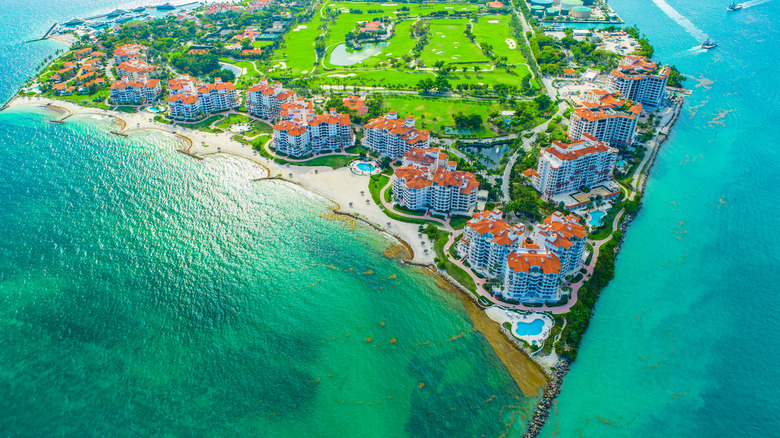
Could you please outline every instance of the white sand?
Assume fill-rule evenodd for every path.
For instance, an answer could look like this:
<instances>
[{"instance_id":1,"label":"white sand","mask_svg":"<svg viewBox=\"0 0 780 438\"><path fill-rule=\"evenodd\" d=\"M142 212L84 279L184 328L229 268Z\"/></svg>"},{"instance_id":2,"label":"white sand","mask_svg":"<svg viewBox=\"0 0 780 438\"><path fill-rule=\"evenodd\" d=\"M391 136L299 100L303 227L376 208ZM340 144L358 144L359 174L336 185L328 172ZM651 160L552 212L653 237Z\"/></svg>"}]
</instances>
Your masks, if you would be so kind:
<instances>
[{"instance_id":1,"label":"white sand","mask_svg":"<svg viewBox=\"0 0 780 438\"><path fill-rule=\"evenodd\" d=\"M419 263L433 263L433 254L431 242L425 237L425 245L418 235L418 225L398 221L388 218L372 200L368 190L369 177L355 175L347 168L333 170L329 167L313 167L289 165L278 165L271 160L261 156L249 146L231 139L232 133L215 134L158 123L153 120L154 114L146 112L132 114L114 111L81 107L69 102L37 97L19 97L9 103L9 107L14 107L30 105L40 107L50 104L55 107L63 108L72 114L94 114L100 116L110 116L124 121L126 126L123 132L132 135L133 131L146 130L155 130L175 133L181 137L183 145L191 144L188 153L207 158L212 155L227 154L246 159L258 165L258 173L271 176L279 175L338 204L340 211L356 214L372 223L385 232L405 241L414 251L413 261ZM429 254L424 253L425 248L429 249ZM353 207L349 207L349 202L353 202ZM360 191L365 191L362 197Z\"/></svg>"},{"instance_id":2,"label":"white sand","mask_svg":"<svg viewBox=\"0 0 780 438\"><path fill-rule=\"evenodd\" d=\"M302 25L299 25L292 31L297 32L303 29L307 29L308 27L306 25L300 24Z\"/></svg>"},{"instance_id":3,"label":"white sand","mask_svg":"<svg viewBox=\"0 0 780 438\"><path fill-rule=\"evenodd\" d=\"M506 39L505 41L507 45L508 45L510 49L514 49L517 47L516 43L514 39Z\"/></svg>"},{"instance_id":4,"label":"white sand","mask_svg":"<svg viewBox=\"0 0 780 438\"><path fill-rule=\"evenodd\" d=\"M498 24L501 22L498 20L489 20L486 22L493 24Z\"/></svg>"}]
</instances>

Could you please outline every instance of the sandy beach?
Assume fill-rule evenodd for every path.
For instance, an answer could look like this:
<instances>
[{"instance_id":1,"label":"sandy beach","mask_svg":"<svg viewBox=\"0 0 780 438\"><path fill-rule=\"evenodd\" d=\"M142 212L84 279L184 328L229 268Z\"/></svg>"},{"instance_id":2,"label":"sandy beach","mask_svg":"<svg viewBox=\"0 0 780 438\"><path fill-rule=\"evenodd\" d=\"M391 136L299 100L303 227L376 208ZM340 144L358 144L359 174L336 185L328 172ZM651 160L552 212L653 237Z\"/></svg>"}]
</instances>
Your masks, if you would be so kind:
<instances>
[{"instance_id":1,"label":"sandy beach","mask_svg":"<svg viewBox=\"0 0 780 438\"><path fill-rule=\"evenodd\" d=\"M17 97L7 104L8 108L27 106L44 107L54 107L61 110L65 114L91 114L109 116L121 121L119 125L124 124L124 128L116 130L121 134L132 135L134 131L147 130L159 130L173 133L182 137L184 147L189 155L207 159L211 155L228 154L246 159L262 167L267 176L297 184L333 202L335 211L353 215L364 221L369 222L377 229L405 242L413 251L412 262L420 264L433 264L432 242L426 237L418 233L418 225L398 221L387 217L373 201L368 190L369 176L354 175L348 168L333 169L329 167L318 167L287 165L280 165L262 156L250 147L231 139L233 133L216 134L174 126L154 121L154 114L148 112L130 113L83 107L66 101L37 97Z\"/></svg>"}]
</instances>

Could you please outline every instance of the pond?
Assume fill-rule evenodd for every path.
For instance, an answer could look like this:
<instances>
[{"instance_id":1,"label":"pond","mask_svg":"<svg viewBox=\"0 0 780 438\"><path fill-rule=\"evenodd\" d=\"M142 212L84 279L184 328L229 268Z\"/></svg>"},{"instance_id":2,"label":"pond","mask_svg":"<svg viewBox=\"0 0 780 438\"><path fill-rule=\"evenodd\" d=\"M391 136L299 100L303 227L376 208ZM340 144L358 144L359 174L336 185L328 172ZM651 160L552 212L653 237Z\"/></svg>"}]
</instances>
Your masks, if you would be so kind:
<instances>
[{"instance_id":1,"label":"pond","mask_svg":"<svg viewBox=\"0 0 780 438\"><path fill-rule=\"evenodd\" d=\"M243 71L243 69L235 65L227 63L219 62L220 65L222 69L225 69L230 71L234 73L236 78L238 78L242 75Z\"/></svg>"},{"instance_id":2,"label":"pond","mask_svg":"<svg viewBox=\"0 0 780 438\"><path fill-rule=\"evenodd\" d=\"M484 158L479 161L489 169L494 169L500 167L500 161L509 148L509 144L504 144L504 145L488 147L478 148L475 147L463 148L464 151L473 154L480 152Z\"/></svg>"},{"instance_id":3,"label":"pond","mask_svg":"<svg viewBox=\"0 0 780 438\"><path fill-rule=\"evenodd\" d=\"M390 44L386 42L382 42L378 43L373 43L365 44L361 50L348 50L346 44L340 44L331 52L330 59L330 63L334 65L345 66L352 65L364 60L380 52Z\"/></svg>"}]
</instances>

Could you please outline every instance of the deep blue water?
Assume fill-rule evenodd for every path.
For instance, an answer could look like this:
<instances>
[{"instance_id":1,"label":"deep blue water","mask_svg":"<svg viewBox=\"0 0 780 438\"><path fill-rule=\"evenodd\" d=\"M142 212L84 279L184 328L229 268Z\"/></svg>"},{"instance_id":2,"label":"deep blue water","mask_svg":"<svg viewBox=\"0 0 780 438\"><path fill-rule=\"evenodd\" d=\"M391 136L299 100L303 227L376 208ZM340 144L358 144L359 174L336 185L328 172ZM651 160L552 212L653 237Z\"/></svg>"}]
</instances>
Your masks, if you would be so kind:
<instances>
[{"instance_id":1,"label":"deep blue water","mask_svg":"<svg viewBox=\"0 0 780 438\"><path fill-rule=\"evenodd\" d=\"M780 181L780 126L777 122L780 92L776 86L777 67L772 57L780 48L780 27L776 25L780 2L748 3L743 11L728 13L726 1L668 1L668 6L658 1L614 0L609 2L629 24L637 24L655 46L655 58L672 64L691 77L685 85L693 90L668 141L664 144L652 170L640 213L629 229L616 265L616 279L604 290L577 359L566 381L543 436L708 437L743 436L777 436L780 425L780 386L778 301L780 289L780 248L773 237L780 226L777 203ZM720 43L720 47L705 53L695 47L708 37Z\"/></svg>"}]
</instances>

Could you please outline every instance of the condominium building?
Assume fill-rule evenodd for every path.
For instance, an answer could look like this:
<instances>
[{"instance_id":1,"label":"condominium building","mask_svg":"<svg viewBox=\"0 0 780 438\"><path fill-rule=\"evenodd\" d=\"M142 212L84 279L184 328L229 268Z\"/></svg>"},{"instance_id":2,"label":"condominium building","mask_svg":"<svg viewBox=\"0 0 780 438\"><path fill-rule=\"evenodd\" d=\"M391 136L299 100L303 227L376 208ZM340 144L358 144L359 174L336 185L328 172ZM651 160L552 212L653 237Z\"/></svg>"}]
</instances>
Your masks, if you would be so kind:
<instances>
[{"instance_id":1,"label":"condominium building","mask_svg":"<svg viewBox=\"0 0 780 438\"><path fill-rule=\"evenodd\" d=\"M609 79L609 88L622 95L626 99L641 103L646 107L655 108L659 107L666 95L665 88L671 71L669 67L659 66L655 63L640 56L629 55L619 63L617 69L611 71Z\"/></svg>"},{"instance_id":2,"label":"condominium building","mask_svg":"<svg viewBox=\"0 0 780 438\"><path fill-rule=\"evenodd\" d=\"M554 195L574 192L583 187L589 187L606 181L611 180L619 151L587 133L582 135L582 139L568 144L553 140L551 147L544 149L540 154L536 171L529 172L533 186L541 193L543 200L550 201Z\"/></svg>"},{"instance_id":3,"label":"condominium building","mask_svg":"<svg viewBox=\"0 0 780 438\"><path fill-rule=\"evenodd\" d=\"M280 111L281 121L274 126L273 141L273 148L281 153L295 157L326 152L338 151L354 145L355 139L350 119L348 114L337 113L333 107L328 114L317 115L312 111L313 105L302 100L283 103Z\"/></svg>"},{"instance_id":4,"label":"condominium building","mask_svg":"<svg viewBox=\"0 0 780 438\"><path fill-rule=\"evenodd\" d=\"M146 59L146 47L142 45L138 44L126 44L115 48L113 57L114 61L117 65L123 62L128 61L132 59Z\"/></svg>"},{"instance_id":5,"label":"condominium building","mask_svg":"<svg viewBox=\"0 0 780 438\"><path fill-rule=\"evenodd\" d=\"M561 297L561 265L557 256L545 249L540 248L535 245L527 244L508 255L503 287L494 292L505 300L521 302L552 302L559 301Z\"/></svg>"},{"instance_id":6,"label":"condominium building","mask_svg":"<svg viewBox=\"0 0 780 438\"><path fill-rule=\"evenodd\" d=\"M403 153L409 151L412 147L416 147L424 149L429 147L430 141L430 133L426 130L419 130L415 128L415 121L414 117L409 117L405 119L398 119L397 111L390 111L386 116L379 118L371 119L364 127L364 135L363 144L368 147L374 152L394 158L401 156Z\"/></svg>"},{"instance_id":7,"label":"condominium building","mask_svg":"<svg viewBox=\"0 0 780 438\"><path fill-rule=\"evenodd\" d=\"M404 152L402 158L402 166L424 166L434 172L440 168L450 171L456 170L457 162L449 160L449 156L446 152L442 152L439 148L433 148L423 149L414 147L407 152Z\"/></svg>"},{"instance_id":8,"label":"condominium building","mask_svg":"<svg viewBox=\"0 0 780 438\"><path fill-rule=\"evenodd\" d=\"M503 213L498 209L475 212L473 218L467 222L463 235L457 246L458 253L468 262L472 269L479 271L490 277L504 278L508 255L520 247L524 234L524 228L523 224L511 225L503 221Z\"/></svg>"},{"instance_id":9,"label":"condominium building","mask_svg":"<svg viewBox=\"0 0 780 438\"><path fill-rule=\"evenodd\" d=\"M169 112L173 118L182 119L194 119L198 118L203 114L201 105L196 95L190 94L176 94L171 96L168 98Z\"/></svg>"},{"instance_id":10,"label":"condominium building","mask_svg":"<svg viewBox=\"0 0 780 438\"><path fill-rule=\"evenodd\" d=\"M204 112L209 113L233 109L238 103L238 94L233 83L229 82L223 82L217 77L212 84L204 84L197 89L197 95L202 104Z\"/></svg>"},{"instance_id":11,"label":"condominium building","mask_svg":"<svg viewBox=\"0 0 780 438\"><path fill-rule=\"evenodd\" d=\"M593 90L586 95L585 100L575 110L571 118L568 130L568 136L573 140L580 140L584 134L589 134L599 140L614 145L624 145L629 146L633 143L637 128L638 119L642 109L642 104L638 103L630 105L618 95L613 95L603 90Z\"/></svg>"},{"instance_id":12,"label":"condominium building","mask_svg":"<svg viewBox=\"0 0 780 438\"><path fill-rule=\"evenodd\" d=\"M160 81L156 79L149 79L145 76L141 76L139 80L130 80L127 76L123 76L121 80L114 82L110 87L110 101L115 104L138 104L155 100L161 95L161 88Z\"/></svg>"},{"instance_id":13,"label":"condominium building","mask_svg":"<svg viewBox=\"0 0 780 438\"><path fill-rule=\"evenodd\" d=\"M281 83L277 82L271 86L266 79L261 79L259 82L247 90L246 96L247 100L247 108L250 114L266 119L273 119L279 116L282 104L293 101L297 99L296 93L288 89L283 88Z\"/></svg>"},{"instance_id":14,"label":"condominium building","mask_svg":"<svg viewBox=\"0 0 780 438\"><path fill-rule=\"evenodd\" d=\"M406 165L396 170L392 178L392 190L394 198L398 200L399 204L413 210L421 210L430 209L434 211L447 213L454 212L469 212L476 204L479 183L473 173L455 170L455 163L446 160L446 154L442 154L437 148L426 150L418 148L413 148L403 155Z\"/></svg>"},{"instance_id":15,"label":"condominium building","mask_svg":"<svg viewBox=\"0 0 780 438\"><path fill-rule=\"evenodd\" d=\"M222 82L220 78L215 78L214 84L206 84L195 80L186 75L168 82L170 96L168 100L170 114L175 118L193 119L205 114L232 109L238 102L238 96L235 86L229 82Z\"/></svg>"},{"instance_id":16,"label":"condominium building","mask_svg":"<svg viewBox=\"0 0 780 438\"><path fill-rule=\"evenodd\" d=\"M579 222L579 218L573 215L565 216L560 212L556 212L546 218L536 229L536 244L558 257L561 266L560 271L561 275L575 274L582 266L587 234L584 227Z\"/></svg>"},{"instance_id":17,"label":"condominium building","mask_svg":"<svg viewBox=\"0 0 780 438\"><path fill-rule=\"evenodd\" d=\"M116 68L119 77L127 77L132 80L137 81L143 76L149 76L154 73L155 69L154 67L148 64L143 59L136 58L120 63Z\"/></svg>"}]
</instances>

